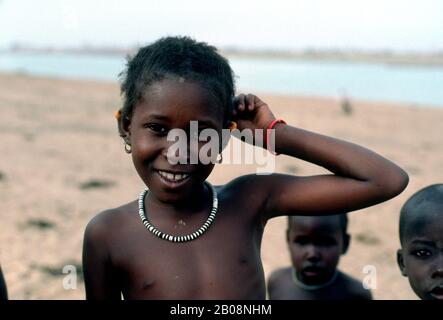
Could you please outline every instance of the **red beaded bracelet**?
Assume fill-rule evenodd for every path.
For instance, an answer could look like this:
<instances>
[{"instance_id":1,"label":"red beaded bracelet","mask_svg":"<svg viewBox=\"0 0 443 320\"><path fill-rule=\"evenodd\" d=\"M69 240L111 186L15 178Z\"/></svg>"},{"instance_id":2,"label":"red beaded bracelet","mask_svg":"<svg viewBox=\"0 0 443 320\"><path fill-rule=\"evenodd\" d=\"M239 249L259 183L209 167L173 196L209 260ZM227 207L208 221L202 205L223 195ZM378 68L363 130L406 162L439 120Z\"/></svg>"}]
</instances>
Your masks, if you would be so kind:
<instances>
[{"instance_id":1,"label":"red beaded bracelet","mask_svg":"<svg viewBox=\"0 0 443 320\"><path fill-rule=\"evenodd\" d=\"M279 154L275 152L270 150L268 142L269 142L270 135L272 131L271 131L274 127L276 124L280 123L287 124L284 120L280 119L275 119L270 123L266 129L265 143L267 150L274 154L274 155L278 155Z\"/></svg>"}]
</instances>

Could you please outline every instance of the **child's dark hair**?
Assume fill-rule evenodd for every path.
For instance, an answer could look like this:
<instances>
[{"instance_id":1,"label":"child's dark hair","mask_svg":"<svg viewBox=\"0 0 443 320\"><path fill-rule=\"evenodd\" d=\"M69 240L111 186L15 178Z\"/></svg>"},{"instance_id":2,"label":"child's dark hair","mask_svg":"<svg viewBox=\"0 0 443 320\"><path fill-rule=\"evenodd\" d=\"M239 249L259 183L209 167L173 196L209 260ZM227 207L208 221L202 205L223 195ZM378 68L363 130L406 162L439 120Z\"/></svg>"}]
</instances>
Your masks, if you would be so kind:
<instances>
[{"instance_id":1,"label":"child's dark hair","mask_svg":"<svg viewBox=\"0 0 443 320\"><path fill-rule=\"evenodd\" d=\"M344 235L346 236L347 232L348 222L348 218L347 213L344 213L335 215L332 216L336 216L339 218L340 226ZM298 216L288 216L288 232L293 220Z\"/></svg>"},{"instance_id":2,"label":"child's dark hair","mask_svg":"<svg viewBox=\"0 0 443 320\"><path fill-rule=\"evenodd\" d=\"M411 222L414 218L420 217L424 219L426 211L426 207L432 204L436 204L443 207L443 184L435 184L426 187L418 191L409 198L405 203L401 209L400 213L399 232L400 238L400 242L403 244L406 233L406 228L407 224Z\"/></svg>"},{"instance_id":3,"label":"child's dark hair","mask_svg":"<svg viewBox=\"0 0 443 320\"><path fill-rule=\"evenodd\" d=\"M188 37L164 37L149 45L140 48L134 57L129 58L125 70L120 74L122 78L121 91L123 98L123 104L120 121L127 121L131 119L135 105L143 95L146 88L154 82L169 78L180 78L197 82L206 88L216 99L224 111L224 127L229 123L233 105L232 101L235 93L234 74L227 60L218 53L216 48L203 42L198 42Z\"/></svg>"}]
</instances>

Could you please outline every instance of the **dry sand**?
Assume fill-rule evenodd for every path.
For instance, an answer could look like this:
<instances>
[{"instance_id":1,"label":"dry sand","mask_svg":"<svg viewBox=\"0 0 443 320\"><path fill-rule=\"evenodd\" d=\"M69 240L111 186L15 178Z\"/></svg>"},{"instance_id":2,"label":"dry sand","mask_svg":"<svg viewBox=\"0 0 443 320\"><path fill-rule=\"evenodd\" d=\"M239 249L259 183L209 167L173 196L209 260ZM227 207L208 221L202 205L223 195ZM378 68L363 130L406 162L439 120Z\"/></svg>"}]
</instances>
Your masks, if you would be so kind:
<instances>
[{"instance_id":1,"label":"dry sand","mask_svg":"<svg viewBox=\"0 0 443 320\"><path fill-rule=\"evenodd\" d=\"M72 81L38 78L28 76L0 74L0 134L2 153L0 160L0 260L7 283L11 299L84 299L84 289L80 274L77 289L67 290L62 288L63 266L71 264L80 268L83 232L86 224L97 212L135 199L142 186L117 134L113 113L121 103L117 84L86 81ZM376 299L415 299L406 279L400 275L395 260L395 251L399 246L397 227L400 207L408 197L418 189L430 184L443 181L443 126L443 110L415 106L353 101L353 112L350 116L343 113L338 100L309 97L292 97L260 95L272 108L277 116L286 119L290 124L364 145L389 158L407 170L410 175L410 184L404 193L389 202L350 214L350 232L353 237L349 251L340 262L340 269L360 279L364 277L363 269L365 265L375 265L377 273L377 288L373 292ZM262 255L266 275L275 268L288 265L289 260L284 239L285 218L277 218L269 222L263 242ZM324 173L323 169L296 159L280 156L276 160L277 171L302 175ZM225 183L238 175L255 171L253 166L219 165L210 177L211 182L217 184Z\"/></svg>"}]
</instances>

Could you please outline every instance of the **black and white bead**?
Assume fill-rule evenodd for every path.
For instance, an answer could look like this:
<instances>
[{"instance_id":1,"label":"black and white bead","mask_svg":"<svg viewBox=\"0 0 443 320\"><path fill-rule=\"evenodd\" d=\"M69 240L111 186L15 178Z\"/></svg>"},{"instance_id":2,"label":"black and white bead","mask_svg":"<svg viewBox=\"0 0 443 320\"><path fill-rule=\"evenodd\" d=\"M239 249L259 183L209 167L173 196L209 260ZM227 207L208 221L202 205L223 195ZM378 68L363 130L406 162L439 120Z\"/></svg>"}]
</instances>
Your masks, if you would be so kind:
<instances>
[{"instance_id":1,"label":"black and white bead","mask_svg":"<svg viewBox=\"0 0 443 320\"><path fill-rule=\"evenodd\" d=\"M174 236L164 233L160 231L149 222L145 213L144 202L145 197L149 190L147 187L140 193L139 200L139 215L143 224L147 230L159 238L167 241L179 243L191 241L196 239L205 233L214 221L217 212L218 206L218 202L217 193L214 187L208 182L205 182L211 190L213 199L213 203L212 207L211 212L206 221L198 230L189 235L181 236Z\"/></svg>"}]
</instances>

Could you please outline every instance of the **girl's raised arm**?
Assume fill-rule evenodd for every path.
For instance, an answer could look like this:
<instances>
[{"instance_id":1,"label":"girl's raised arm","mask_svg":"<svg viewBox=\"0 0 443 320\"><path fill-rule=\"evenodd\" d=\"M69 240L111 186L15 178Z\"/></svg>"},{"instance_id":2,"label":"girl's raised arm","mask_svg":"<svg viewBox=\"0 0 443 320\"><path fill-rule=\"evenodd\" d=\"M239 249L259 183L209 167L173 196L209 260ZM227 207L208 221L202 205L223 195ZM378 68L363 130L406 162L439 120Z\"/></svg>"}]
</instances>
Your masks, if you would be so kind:
<instances>
[{"instance_id":1,"label":"girl's raised arm","mask_svg":"<svg viewBox=\"0 0 443 320\"><path fill-rule=\"evenodd\" d=\"M260 188L265 188L265 218L281 215L306 215L329 214L353 211L382 202L394 197L403 191L408 183L408 176L405 171L390 161L375 153L365 148L352 143L293 127L279 122L275 127L275 151L313 163L328 169L332 174L304 177L300 177L278 174L267 176L257 177L257 179L265 179L267 183L253 184ZM239 128L264 128L275 119L268 106L254 95L238 96L235 114L237 118Z\"/></svg>"}]
</instances>

